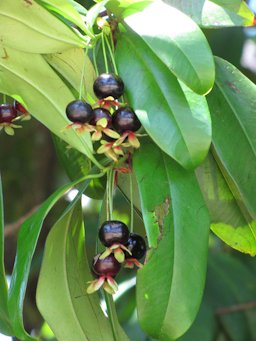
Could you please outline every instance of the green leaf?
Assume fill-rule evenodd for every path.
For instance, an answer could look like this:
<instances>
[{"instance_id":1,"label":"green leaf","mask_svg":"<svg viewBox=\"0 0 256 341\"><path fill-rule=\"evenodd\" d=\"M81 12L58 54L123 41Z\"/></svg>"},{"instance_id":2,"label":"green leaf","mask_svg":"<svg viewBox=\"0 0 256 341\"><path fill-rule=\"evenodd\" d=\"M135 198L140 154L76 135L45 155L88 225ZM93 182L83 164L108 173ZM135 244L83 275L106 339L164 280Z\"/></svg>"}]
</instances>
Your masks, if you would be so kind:
<instances>
[{"instance_id":1,"label":"green leaf","mask_svg":"<svg viewBox=\"0 0 256 341\"><path fill-rule=\"evenodd\" d=\"M94 37L88 29L85 24L83 20L81 15L79 13L75 8L74 5L71 5L70 1L66 0L39 0L40 3L46 8L61 15L62 16L79 27L84 33L90 35L88 36Z\"/></svg>"},{"instance_id":2,"label":"green leaf","mask_svg":"<svg viewBox=\"0 0 256 341\"><path fill-rule=\"evenodd\" d=\"M142 10L150 4L154 0L124 0L120 1L116 0L109 0L106 5L107 9L111 11L117 18L121 19L138 12Z\"/></svg>"},{"instance_id":3,"label":"green leaf","mask_svg":"<svg viewBox=\"0 0 256 341\"><path fill-rule=\"evenodd\" d=\"M12 330L9 316L8 307L8 292L6 278L4 263L4 213L3 200L2 187L1 176L0 179L0 333L2 333L6 335L12 335Z\"/></svg>"},{"instance_id":4,"label":"green leaf","mask_svg":"<svg viewBox=\"0 0 256 341\"><path fill-rule=\"evenodd\" d=\"M79 48L73 48L59 53L47 55L44 56L48 63L68 81L74 89L76 89L79 94L82 80L82 94L88 101L88 94L92 99L96 99L93 90L93 82L95 81L96 77L95 71L89 58L85 53L83 49Z\"/></svg>"},{"instance_id":5,"label":"green leaf","mask_svg":"<svg viewBox=\"0 0 256 341\"><path fill-rule=\"evenodd\" d=\"M5 47L10 47L19 50L32 53L52 53L59 52L74 47L85 47L85 41L75 33L72 29L68 27L61 21L33 0L13 0L11 1L2 1L0 4L0 20L1 44Z\"/></svg>"},{"instance_id":6,"label":"green leaf","mask_svg":"<svg viewBox=\"0 0 256 341\"><path fill-rule=\"evenodd\" d=\"M197 170L197 175L204 198L210 213L211 225L211 229L217 236L234 249L244 253L248 253L252 256L256 255L256 233L255 226L256 220L247 222L246 219L229 187L218 166L211 154L209 154L207 158L201 166Z\"/></svg>"},{"instance_id":7,"label":"green leaf","mask_svg":"<svg viewBox=\"0 0 256 341\"><path fill-rule=\"evenodd\" d=\"M186 171L179 166L158 149L153 143L142 143L141 149L134 155L134 169L139 187L141 197L142 209L150 249L143 269L139 270L137 276L137 304L139 321L143 329L151 336L160 340L171 340L180 337L192 324L199 308L204 287L208 246L209 224L209 217L195 177L194 173Z\"/></svg>"},{"instance_id":8,"label":"green leaf","mask_svg":"<svg viewBox=\"0 0 256 341\"><path fill-rule=\"evenodd\" d=\"M94 157L93 154L91 139L89 133L78 134L74 129L64 129L70 123L67 118L65 113L65 109L68 103L74 100L72 93L47 63L41 55L26 53L9 48L0 48L0 53L2 57L7 56L4 58L0 58L0 69L1 73L0 84L0 91L9 95L19 100L21 97L29 112L40 121L55 134L64 140L73 147L86 155L100 168L102 168Z\"/></svg>"},{"instance_id":9,"label":"green leaf","mask_svg":"<svg viewBox=\"0 0 256 341\"><path fill-rule=\"evenodd\" d=\"M209 28L213 27L214 28L229 26L249 26L253 25L254 16L252 11L251 11L246 3L242 0L236 0L232 1L228 0L213 0L211 1L207 0L203 1L185 0L164 0L164 2L180 10L184 13L192 18L195 22L204 27Z\"/></svg>"},{"instance_id":10,"label":"green leaf","mask_svg":"<svg viewBox=\"0 0 256 341\"><path fill-rule=\"evenodd\" d=\"M208 98L208 101L212 116L213 128L213 154L246 220L249 223L256 219L256 202L254 180L256 172L256 137L255 133L256 123L254 98L256 94L256 86L233 66L220 58L216 58L216 85ZM252 233L255 234L252 228Z\"/></svg>"},{"instance_id":11,"label":"green leaf","mask_svg":"<svg viewBox=\"0 0 256 341\"><path fill-rule=\"evenodd\" d=\"M19 232L16 257L9 290L9 310L15 335L17 337L22 340L28 340L32 339L25 332L23 324L23 303L32 259L43 222L47 214L59 199L71 188L87 178L85 177L74 182L63 186L51 195L40 207L37 211L22 224ZM84 191L88 184L86 181ZM88 176L88 180L94 176Z\"/></svg>"},{"instance_id":12,"label":"green leaf","mask_svg":"<svg viewBox=\"0 0 256 341\"><path fill-rule=\"evenodd\" d=\"M182 81L195 92L202 95L208 93L213 86L215 74L213 57L207 41L205 37L195 22L178 10L163 3L156 1L149 5L144 10L126 18L125 21L133 31L140 35L145 42L165 65Z\"/></svg>"},{"instance_id":13,"label":"green leaf","mask_svg":"<svg viewBox=\"0 0 256 341\"><path fill-rule=\"evenodd\" d=\"M204 97L195 94L184 87L184 93L177 79L149 48L137 34L126 33L119 36L116 53L116 58L119 71L125 83L129 102L135 110L143 126L151 137L159 147L183 166L187 168L192 168L200 164L207 154L211 140L211 122L207 104Z\"/></svg>"},{"instance_id":14,"label":"green leaf","mask_svg":"<svg viewBox=\"0 0 256 341\"><path fill-rule=\"evenodd\" d=\"M93 280L84 247L84 229L82 221L82 213L80 207L78 206L59 220L52 229L47 239L44 258L39 279L37 291L37 304L40 311L58 339L61 340L97 340L112 341L113 337L110 325L101 308L99 298L97 294L90 295L86 294L86 290L87 282ZM126 338L124 334L120 334L119 340L125 340Z\"/></svg>"},{"instance_id":15,"label":"green leaf","mask_svg":"<svg viewBox=\"0 0 256 341\"><path fill-rule=\"evenodd\" d=\"M87 11L86 20L87 25L92 29L93 25L94 25L96 20L99 15L99 13L103 11L105 8L106 3L110 0L103 0L97 3L93 6Z\"/></svg>"}]
</instances>

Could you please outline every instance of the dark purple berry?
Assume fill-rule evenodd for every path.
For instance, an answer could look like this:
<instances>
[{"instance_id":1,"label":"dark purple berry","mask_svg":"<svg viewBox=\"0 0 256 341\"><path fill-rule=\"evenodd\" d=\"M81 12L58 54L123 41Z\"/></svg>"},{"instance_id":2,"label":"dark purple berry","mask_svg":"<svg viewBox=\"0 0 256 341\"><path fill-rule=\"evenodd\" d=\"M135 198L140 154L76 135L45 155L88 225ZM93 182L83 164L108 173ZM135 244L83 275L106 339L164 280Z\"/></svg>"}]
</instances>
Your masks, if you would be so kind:
<instances>
[{"instance_id":1,"label":"dark purple berry","mask_svg":"<svg viewBox=\"0 0 256 341\"><path fill-rule=\"evenodd\" d=\"M137 234L133 233L131 233L129 238L127 244L125 245L127 248L132 254L133 255L129 255L128 252L125 252L125 257L128 258L135 258L139 260L139 259L143 258L146 252L146 243L143 237Z\"/></svg>"},{"instance_id":2,"label":"dark purple berry","mask_svg":"<svg viewBox=\"0 0 256 341\"><path fill-rule=\"evenodd\" d=\"M112 122L112 118L110 113L107 109L101 108L95 108L93 111L93 115L91 121L90 119L90 124L91 124L95 126L97 122L98 121L103 118L106 118L107 122L108 122L107 127L110 127Z\"/></svg>"},{"instance_id":3,"label":"dark purple berry","mask_svg":"<svg viewBox=\"0 0 256 341\"><path fill-rule=\"evenodd\" d=\"M115 111L112 117L112 123L114 128L120 133L127 131L131 131L134 132L138 130L141 126L141 124L138 118L133 110L129 107L122 107L124 108L120 108Z\"/></svg>"},{"instance_id":4,"label":"dark purple berry","mask_svg":"<svg viewBox=\"0 0 256 341\"><path fill-rule=\"evenodd\" d=\"M128 227L122 222L120 221L116 221L112 220L114 221L105 221L102 225L99 231L99 238L103 245L107 246L108 247L112 246L115 243L117 243L125 245L127 243L129 236L129 231Z\"/></svg>"},{"instance_id":5,"label":"dark purple berry","mask_svg":"<svg viewBox=\"0 0 256 341\"><path fill-rule=\"evenodd\" d=\"M22 104L15 100L13 104L14 109L18 112L22 114L26 114L28 113L27 109L24 108Z\"/></svg>"},{"instance_id":6,"label":"dark purple berry","mask_svg":"<svg viewBox=\"0 0 256 341\"><path fill-rule=\"evenodd\" d=\"M103 275L108 276L115 277L120 270L121 266L121 265L116 259L113 254L111 254L105 258L104 259L100 259L100 254L99 254L95 256L93 261L92 268L94 273L99 276Z\"/></svg>"},{"instance_id":7,"label":"dark purple berry","mask_svg":"<svg viewBox=\"0 0 256 341\"><path fill-rule=\"evenodd\" d=\"M13 106L9 104L4 104L0 105L0 123L11 123L13 119L15 119L17 116L17 112Z\"/></svg>"},{"instance_id":8,"label":"dark purple berry","mask_svg":"<svg viewBox=\"0 0 256 341\"><path fill-rule=\"evenodd\" d=\"M66 114L69 120L72 122L77 123L75 122L83 123L87 123L92 119L93 115L93 111L91 105L81 100L74 100L67 105L66 110Z\"/></svg>"},{"instance_id":9,"label":"dark purple berry","mask_svg":"<svg viewBox=\"0 0 256 341\"><path fill-rule=\"evenodd\" d=\"M97 97L97 98L102 99L111 96L115 99L119 98L123 93L124 91L124 84L121 78L118 76L114 74L110 73L104 73L97 77L95 81L93 86L94 92Z\"/></svg>"}]
</instances>

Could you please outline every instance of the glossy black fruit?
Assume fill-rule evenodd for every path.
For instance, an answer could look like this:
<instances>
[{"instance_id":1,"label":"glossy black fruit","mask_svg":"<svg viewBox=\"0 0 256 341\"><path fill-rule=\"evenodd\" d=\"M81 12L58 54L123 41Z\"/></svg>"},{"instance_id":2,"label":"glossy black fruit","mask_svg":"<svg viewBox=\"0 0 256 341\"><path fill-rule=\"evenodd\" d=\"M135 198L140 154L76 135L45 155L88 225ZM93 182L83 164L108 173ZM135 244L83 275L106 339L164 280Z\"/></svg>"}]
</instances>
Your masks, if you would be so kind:
<instances>
[{"instance_id":1,"label":"glossy black fruit","mask_svg":"<svg viewBox=\"0 0 256 341\"><path fill-rule=\"evenodd\" d=\"M94 83L93 87L95 95L100 99L107 98L105 97L111 96L116 99L120 97L123 94L124 90L124 84L121 78L118 76L114 74L110 73L104 73L97 77L97 78Z\"/></svg>"},{"instance_id":2,"label":"glossy black fruit","mask_svg":"<svg viewBox=\"0 0 256 341\"><path fill-rule=\"evenodd\" d=\"M127 131L131 131L134 132L138 130L141 126L141 124L138 118L133 110L129 107L123 107L115 111L112 117L112 122L114 129L120 133Z\"/></svg>"},{"instance_id":3,"label":"glossy black fruit","mask_svg":"<svg viewBox=\"0 0 256 341\"><path fill-rule=\"evenodd\" d=\"M15 119L17 116L17 112L13 106L9 104L4 104L0 105L0 123L11 123L13 119Z\"/></svg>"},{"instance_id":4,"label":"glossy black fruit","mask_svg":"<svg viewBox=\"0 0 256 341\"><path fill-rule=\"evenodd\" d=\"M129 256L128 252L125 252L125 257L128 258L135 258L139 260L140 259L145 256L146 250L146 243L143 237L137 234L133 233L131 233L129 238L127 244L125 245L130 252L133 254Z\"/></svg>"},{"instance_id":5,"label":"glossy black fruit","mask_svg":"<svg viewBox=\"0 0 256 341\"><path fill-rule=\"evenodd\" d=\"M127 243L129 236L129 230L127 226L123 222L119 221L113 221L115 220L111 221L105 221L102 225L99 231L99 238L103 245L107 246L108 247L114 244L115 243L119 243L124 245Z\"/></svg>"},{"instance_id":6,"label":"glossy black fruit","mask_svg":"<svg viewBox=\"0 0 256 341\"><path fill-rule=\"evenodd\" d=\"M71 122L87 123L92 119L93 115L93 111L91 105L81 100L76 100L69 103L66 108L66 114L68 118Z\"/></svg>"},{"instance_id":7,"label":"glossy black fruit","mask_svg":"<svg viewBox=\"0 0 256 341\"><path fill-rule=\"evenodd\" d=\"M121 266L121 265L116 259L113 254L111 254L105 258L103 259L99 259L100 255L101 254L99 254L95 256L93 261L92 268L94 273L99 276L103 275L108 276L115 277L120 270Z\"/></svg>"},{"instance_id":8,"label":"glossy black fruit","mask_svg":"<svg viewBox=\"0 0 256 341\"><path fill-rule=\"evenodd\" d=\"M112 122L112 117L110 113L107 109L101 108L95 108L93 111L93 116L91 120L90 119L90 124L92 125L96 125L97 121L98 121L103 118L106 118L107 122L108 122L107 127L110 127Z\"/></svg>"}]
</instances>

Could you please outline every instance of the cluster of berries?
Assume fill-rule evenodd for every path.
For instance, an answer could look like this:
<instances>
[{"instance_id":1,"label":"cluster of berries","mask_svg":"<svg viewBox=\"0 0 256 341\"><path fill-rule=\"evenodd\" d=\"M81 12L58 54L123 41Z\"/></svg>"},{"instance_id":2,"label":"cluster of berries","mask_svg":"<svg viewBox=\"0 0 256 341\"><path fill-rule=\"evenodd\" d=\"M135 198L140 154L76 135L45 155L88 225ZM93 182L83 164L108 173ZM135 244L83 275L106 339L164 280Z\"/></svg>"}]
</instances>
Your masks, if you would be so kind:
<instances>
[{"instance_id":1,"label":"cluster of berries","mask_svg":"<svg viewBox=\"0 0 256 341\"><path fill-rule=\"evenodd\" d=\"M135 133L141 126L141 124L133 109L122 103L118 102L118 98L122 96L124 91L124 83L120 77L112 73L104 73L98 76L93 85L94 93L99 100L93 106L81 100L76 100L69 103L66 108L66 114L68 118L72 123L67 127L75 127L77 131L81 133L85 131L92 133L91 137L93 141L100 141L101 145L96 152L99 154L104 154L116 162L119 156L123 156L125 148L133 147L137 149L140 145Z\"/></svg>"},{"instance_id":2,"label":"cluster of berries","mask_svg":"<svg viewBox=\"0 0 256 341\"><path fill-rule=\"evenodd\" d=\"M12 104L8 104L8 103L0 105L0 130L3 129L9 135L14 135L14 129L16 128L20 128L22 127L13 123L21 119L26 119L30 118L28 111L17 101L13 101L15 102Z\"/></svg>"},{"instance_id":3,"label":"cluster of berries","mask_svg":"<svg viewBox=\"0 0 256 341\"><path fill-rule=\"evenodd\" d=\"M106 248L105 252L95 255L92 266L92 270L97 279L91 282L87 289L87 293L92 293L103 287L106 292L113 294L118 290L117 284L114 278L117 275L121 268L121 263L124 263L124 267L129 268L133 268L135 264L141 269L142 265L138 260L144 257L146 252L146 244L144 238L137 234L129 232L127 225L120 221L115 220L105 221L99 229L99 238L101 242Z\"/></svg>"}]
</instances>

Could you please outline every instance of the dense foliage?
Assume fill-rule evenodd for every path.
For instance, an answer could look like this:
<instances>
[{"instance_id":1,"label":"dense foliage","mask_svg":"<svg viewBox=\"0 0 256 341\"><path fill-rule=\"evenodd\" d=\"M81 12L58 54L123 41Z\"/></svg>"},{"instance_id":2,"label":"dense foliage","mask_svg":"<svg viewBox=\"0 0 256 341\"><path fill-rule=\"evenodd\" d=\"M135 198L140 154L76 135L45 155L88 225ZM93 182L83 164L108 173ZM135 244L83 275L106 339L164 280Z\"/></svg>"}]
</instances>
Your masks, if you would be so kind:
<instances>
[{"instance_id":1,"label":"dense foliage","mask_svg":"<svg viewBox=\"0 0 256 341\"><path fill-rule=\"evenodd\" d=\"M38 120L52 133L56 151L71 181L56 190L20 226L15 259L9 289L7 285L4 258L4 200L0 187L0 332L24 340L35 340L34 335L25 330L23 318L24 299L34 254L45 218L57 202L71 189L77 187L78 193L56 217L46 242L36 293L37 307L58 340L117 340L252 340L256 339L255 312L248 312L256 293L255 279L256 271L254 262L232 253L231 248L251 256L256 256L256 198L255 194L256 144L255 85L232 64L213 54L206 37L209 29L253 25L254 15L243 0L178 0L105 0L83 6L74 1L42 0L13 0L0 3L0 91L3 95L0 110L0 129L2 134L23 134L17 128L25 125L30 116ZM82 212L80 200L83 193L102 202L97 230L90 231L86 210ZM114 208L119 206L113 195L126 198L130 206L129 218L124 223ZM227 244L229 252L209 252L209 242L216 245L217 237ZM96 258L92 257L86 238L92 233ZM100 306L103 301L106 306L107 317ZM236 312L233 320L226 312Z\"/></svg>"}]
</instances>

